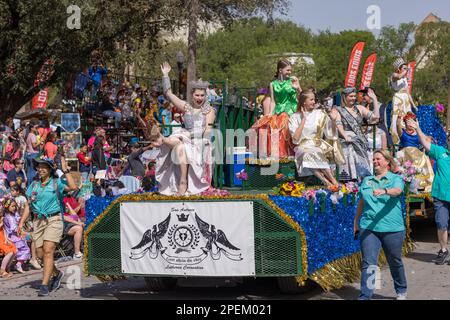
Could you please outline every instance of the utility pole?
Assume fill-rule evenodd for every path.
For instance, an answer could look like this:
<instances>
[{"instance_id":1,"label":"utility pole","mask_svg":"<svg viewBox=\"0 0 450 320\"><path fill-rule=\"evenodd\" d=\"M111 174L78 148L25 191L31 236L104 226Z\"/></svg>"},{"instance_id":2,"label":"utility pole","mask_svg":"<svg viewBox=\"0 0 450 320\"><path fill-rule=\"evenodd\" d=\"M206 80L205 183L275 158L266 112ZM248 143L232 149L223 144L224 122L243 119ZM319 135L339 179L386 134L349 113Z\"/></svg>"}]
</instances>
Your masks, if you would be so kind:
<instances>
[{"instance_id":1,"label":"utility pole","mask_svg":"<svg viewBox=\"0 0 450 320\"><path fill-rule=\"evenodd\" d=\"M187 82L187 88L186 97L188 102L191 103L192 97L191 90L192 92L192 87L191 82L197 80L197 43L198 23L198 19L200 8L199 0L188 0L187 2L189 13L189 15L188 54Z\"/></svg>"}]
</instances>

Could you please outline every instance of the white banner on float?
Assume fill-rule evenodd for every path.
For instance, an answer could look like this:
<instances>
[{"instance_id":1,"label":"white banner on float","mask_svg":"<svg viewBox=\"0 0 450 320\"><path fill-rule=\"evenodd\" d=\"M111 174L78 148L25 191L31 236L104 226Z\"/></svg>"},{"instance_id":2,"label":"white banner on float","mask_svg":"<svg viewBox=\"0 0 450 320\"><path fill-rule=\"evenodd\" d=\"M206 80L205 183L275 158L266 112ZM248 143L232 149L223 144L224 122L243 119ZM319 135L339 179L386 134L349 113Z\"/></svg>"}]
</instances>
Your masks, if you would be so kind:
<instances>
[{"instance_id":1,"label":"white banner on float","mask_svg":"<svg viewBox=\"0 0 450 320\"><path fill-rule=\"evenodd\" d=\"M120 216L121 240L121 261L123 274L148 275L194 276L215 277L255 276L253 202L225 202L144 203L121 203Z\"/></svg>"}]
</instances>

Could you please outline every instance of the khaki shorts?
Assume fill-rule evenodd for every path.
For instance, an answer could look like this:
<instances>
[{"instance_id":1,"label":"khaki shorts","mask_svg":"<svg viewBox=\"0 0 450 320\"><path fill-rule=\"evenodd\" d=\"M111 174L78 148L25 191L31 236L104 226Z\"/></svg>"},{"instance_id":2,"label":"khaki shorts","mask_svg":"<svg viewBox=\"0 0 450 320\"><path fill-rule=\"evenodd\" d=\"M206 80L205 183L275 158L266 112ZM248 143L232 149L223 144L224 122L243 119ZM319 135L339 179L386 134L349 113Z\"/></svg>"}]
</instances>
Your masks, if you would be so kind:
<instances>
[{"instance_id":1,"label":"khaki shorts","mask_svg":"<svg viewBox=\"0 0 450 320\"><path fill-rule=\"evenodd\" d=\"M44 241L49 241L58 244L62 238L63 234L63 222L60 215L58 215L48 218L50 219L43 218L39 218L41 219L36 218L33 223L33 231L31 235L32 240L35 242L36 248L40 248L43 247Z\"/></svg>"}]
</instances>

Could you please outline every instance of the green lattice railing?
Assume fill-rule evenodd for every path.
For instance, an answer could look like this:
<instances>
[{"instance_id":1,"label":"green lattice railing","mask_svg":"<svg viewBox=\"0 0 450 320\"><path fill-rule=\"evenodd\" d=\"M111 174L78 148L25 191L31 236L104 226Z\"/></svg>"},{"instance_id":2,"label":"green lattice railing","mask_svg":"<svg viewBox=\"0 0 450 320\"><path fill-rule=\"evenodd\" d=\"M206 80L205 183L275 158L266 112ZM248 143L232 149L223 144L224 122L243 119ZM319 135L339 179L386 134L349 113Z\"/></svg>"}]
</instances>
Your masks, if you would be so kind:
<instances>
[{"instance_id":1,"label":"green lattice railing","mask_svg":"<svg viewBox=\"0 0 450 320\"><path fill-rule=\"evenodd\" d=\"M300 234L295 230L286 222L271 208L263 200L257 199L254 203L255 252L255 268L257 277L279 277L298 276L303 275ZM87 237L89 254L88 257L88 273L97 276L123 276L121 269L120 219L120 204L116 203L112 208L104 217L90 232ZM203 202L212 202L206 200Z\"/></svg>"}]
</instances>

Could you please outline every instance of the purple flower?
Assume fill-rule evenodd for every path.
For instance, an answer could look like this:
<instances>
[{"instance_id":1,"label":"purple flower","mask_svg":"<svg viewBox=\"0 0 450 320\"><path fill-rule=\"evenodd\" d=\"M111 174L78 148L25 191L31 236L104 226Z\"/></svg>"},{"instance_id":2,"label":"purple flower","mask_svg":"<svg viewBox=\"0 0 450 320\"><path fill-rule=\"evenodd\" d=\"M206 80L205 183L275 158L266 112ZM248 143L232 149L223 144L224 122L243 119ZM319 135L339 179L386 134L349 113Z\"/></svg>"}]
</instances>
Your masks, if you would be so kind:
<instances>
[{"instance_id":1,"label":"purple flower","mask_svg":"<svg viewBox=\"0 0 450 320\"><path fill-rule=\"evenodd\" d=\"M247 181L248 179L248 174L244 171L246 170L242 170L242 171L236 174L236 178L243 181Z\"/></svg>"},{"instance_id":2,"label":"purple flower","mask_svg":"<svg viewBox=\"0 0 450 320\"><path fill-rule=\"evenodd\" d=\"M439 104L436 105L436 109L438 113L444 113L445 109L444 105L439 103Z\"/></svg>"}]
</instances>

